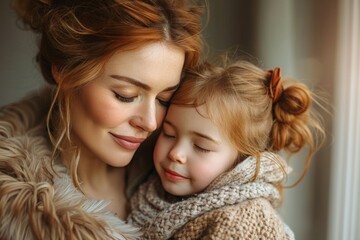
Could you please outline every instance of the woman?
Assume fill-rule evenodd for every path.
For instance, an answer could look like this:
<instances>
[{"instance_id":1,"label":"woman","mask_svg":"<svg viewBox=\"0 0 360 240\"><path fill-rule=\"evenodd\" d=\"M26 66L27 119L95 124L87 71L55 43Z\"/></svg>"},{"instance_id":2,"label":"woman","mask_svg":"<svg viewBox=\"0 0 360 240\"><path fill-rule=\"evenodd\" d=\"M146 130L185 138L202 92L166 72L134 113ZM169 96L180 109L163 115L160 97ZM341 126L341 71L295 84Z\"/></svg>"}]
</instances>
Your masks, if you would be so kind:
<instances>
[{"instance_id":1,"label":"woman","mask_svg":"<svg viewBox=\"0 0 360 240\"><path fill-rule=\"evenodd\" d=\"M2 108L0 114L0 239L109 239L136 238L138 230L121 221L128 215L125 189L132 184L132 180L127 178L128 172L126 167L142 142L158 128L164 116L168 102L180 82L183 69L191 68L198 62L202 44L200 33L200 6L191 6L187 1L151 0L132 1L110 0L67 1L35 0L17 0L14 6L24 23L39 35L39 50L37 58L43 77L51 86L24 100ZM142 169L136 169L135 175L141 175Z\"/></svg>"}]
</instances>

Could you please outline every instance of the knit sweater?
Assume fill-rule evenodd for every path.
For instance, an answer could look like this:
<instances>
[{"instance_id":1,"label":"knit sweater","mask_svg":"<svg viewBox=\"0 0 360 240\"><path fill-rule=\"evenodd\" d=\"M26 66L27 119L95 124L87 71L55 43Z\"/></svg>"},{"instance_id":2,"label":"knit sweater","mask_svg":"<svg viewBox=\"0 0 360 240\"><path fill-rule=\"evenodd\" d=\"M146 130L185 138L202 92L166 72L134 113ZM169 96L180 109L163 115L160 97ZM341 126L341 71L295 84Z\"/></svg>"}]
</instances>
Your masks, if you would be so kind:
<instances>
[{"instance_id":1,"label":"knit sweater","mask_svg":"<svg viewBox=\"0 0 360 240\"><path fill-rule=\"evenodd\" d=\"M59 160L55 165L51 166L51 156L52 148L46 133L45 117L50 105L51 90L47 88L21 101L1 108L0 113L0 239L14 240L23 239L123 239L135 239L137 235L137 229L130 225L126 224L112 213L106 210L108 202L88 199L80 192L74 186L66 168Z\"/></svg>"},{"instance_id":2,"label":"knit sweater","mask_svg":"<svg viewBox=\"0 0 360 240\"><path fill-rule=\"evenodd\" d=\"M253 180L256 169L256 161L255 157L249 157L234 168L215 179L202 193L184 199L171 196L165 192L158 176L154 176L140 187L131 200L132 213L127 220L132 223L141 227L144 233L143 238L148 239L259 239L294 239L294 235L290 229L282 220L275 209L280 203L280 194L275 185L283 180L285 173L290 173L290 169L283 160L281 166L274 161L275 154L265 153L261 156L260 168L257 178Z\"/></svg>"}]
</instances>

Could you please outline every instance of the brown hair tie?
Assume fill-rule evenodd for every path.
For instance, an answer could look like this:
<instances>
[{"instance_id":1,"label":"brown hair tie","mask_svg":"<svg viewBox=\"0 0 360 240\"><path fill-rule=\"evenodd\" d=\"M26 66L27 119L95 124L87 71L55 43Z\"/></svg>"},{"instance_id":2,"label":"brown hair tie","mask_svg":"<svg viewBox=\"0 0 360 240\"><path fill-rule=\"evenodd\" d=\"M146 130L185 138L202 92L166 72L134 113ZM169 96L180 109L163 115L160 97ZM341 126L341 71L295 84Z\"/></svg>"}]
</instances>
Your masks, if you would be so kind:
<instances>
[{"instance_id":1,"label":"brown hair tie","mask_svg":"<svg viewBox=\"0 0 360 240\"><path fill-rule=\"evenodd\" d=\"M281 81L281 71L279 67L277 67L273 70L269 70L267 71L269 75L269 85L270 95L273 100L273 102L277 102L279 99L283 91L283 87Z\"/></svg>"}]
</instances>

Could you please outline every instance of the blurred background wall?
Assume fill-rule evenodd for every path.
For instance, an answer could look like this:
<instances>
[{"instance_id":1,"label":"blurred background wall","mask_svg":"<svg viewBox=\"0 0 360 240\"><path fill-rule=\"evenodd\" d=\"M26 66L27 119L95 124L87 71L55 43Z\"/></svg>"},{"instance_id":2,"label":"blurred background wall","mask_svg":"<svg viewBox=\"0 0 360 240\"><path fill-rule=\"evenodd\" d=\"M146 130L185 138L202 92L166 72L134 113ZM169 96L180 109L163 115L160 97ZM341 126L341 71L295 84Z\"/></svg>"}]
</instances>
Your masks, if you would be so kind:
<instances>
[{"instance_id":1,"label":"blurred background wall","mask_svg":"<svg viewBox=\"0 0 360 240\"><path fill-rule=\"evenodd\" d=\"M0 78L0 106L13 101L24 95L30 90L37 89L44 81L41 79L39 71L35 61L36 49L35 38L30 31L25 31L18 28L21 24L17 22L16 15L10 8L10 0L2 0L0 3Z\"/></svg>"},{"instance_id":2,"label":"blurred background wall","mask_svg":"<svg viewBox=\"0 0 360 240\"><path fill-rule=\"evenodd\" d=\"M342 194L341 190L348 182L332 186L346 175L349 169L337 174L337 165L330 163L339 161L334 154L340 155L344 153L335 149L339 137L334 136L335 131L344 134L341 128L344 123L336 119L336 108L346 107L346 102L339 105L338 101L340 93L336 91L339 81L346 81L338 71L339 61L346 59L347 55L341 56L339 48L343 40L340 35L355 31L355 40L360 38L355 21L359 20L359 0L228 0L224 1L209 0L209 18L204 30L205 39L208 44L209 56L214 56L225 51L236 52L237 55L245 55L259 64L264 70L278 66L282 68L283 75L292 77L307 84L318 93L325 98L324 104L331 114L319 109L323 115L328 138L324 146L314 159L310 170L303 181L296 188L285 190L285 200L279 211L289 226L293 229L297 240L358 239L359 225L359 208L354 209L355 213L349 221L345 221L348 215L342 215L343 209L351 209L339 204L346 204L343 199L332 200ZM0 106L16 100L29 91L40 87L43 82L34 59L36 51L34 37L30 32L20 30L17 26L16 18L9 6L10 0L2 0L0 4L0 28L1 32L0 45ZM291 164L295 170L288 183L295 181L300 175L303 165L300 157L291 160ZM349 22L340 21L348 14L353 22L347 33L343 29ZM352 176L360 174L359 164L353 163ZM354 53L355 59L349 60L359 64L360 69L359 53ZM351 139L353 146L360 148L358 139ZM350 192L348 198L359 196L358 189L356 193ZM356 126L356 119L360 120L358 108L353 125ZM354 133L347 129L350 135L360 133L358 127ZM338 225L351 224L351 230ZM360 91L359 83L351 86ZM351 159L360 160L358 156L347 156ZM350 79L359 78L351 74ZM346 165L346 160L341 159ZM350 201L355 206L356 202ZM352 235L347 233L352 230Z\"/></svg>"}]
</instances>

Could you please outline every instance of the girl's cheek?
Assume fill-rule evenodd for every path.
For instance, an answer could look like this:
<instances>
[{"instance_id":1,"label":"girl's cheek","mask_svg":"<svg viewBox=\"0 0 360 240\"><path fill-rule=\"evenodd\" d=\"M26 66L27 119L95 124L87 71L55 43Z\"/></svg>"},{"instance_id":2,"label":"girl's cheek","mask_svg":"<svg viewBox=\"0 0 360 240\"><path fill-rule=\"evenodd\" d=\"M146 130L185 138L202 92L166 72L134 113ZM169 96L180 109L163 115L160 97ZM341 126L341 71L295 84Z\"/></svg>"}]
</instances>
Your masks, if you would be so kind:
<instances>
[{"instance_id":1,"label":"girl's cheek","mask_svg":"<svg viewBox=\"0 0 360 240\"><path fill-rule=\"evenodd\" d=\"M157 163L164 161L167 155L169 150L169 146L168 145L161 135L160 135L156 143L153 156L154 158L154 162Z\"/></svg>"}]
</instances>

